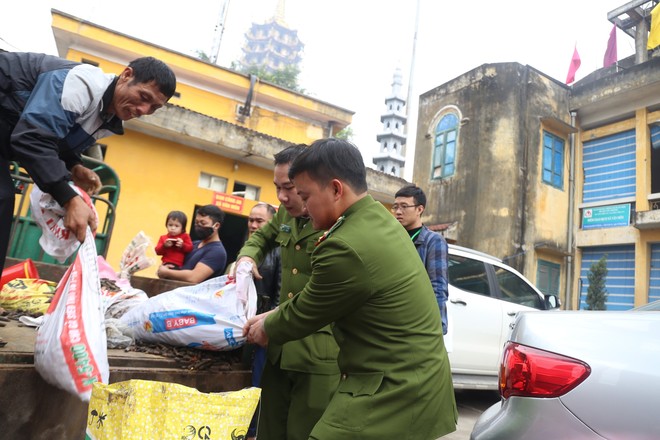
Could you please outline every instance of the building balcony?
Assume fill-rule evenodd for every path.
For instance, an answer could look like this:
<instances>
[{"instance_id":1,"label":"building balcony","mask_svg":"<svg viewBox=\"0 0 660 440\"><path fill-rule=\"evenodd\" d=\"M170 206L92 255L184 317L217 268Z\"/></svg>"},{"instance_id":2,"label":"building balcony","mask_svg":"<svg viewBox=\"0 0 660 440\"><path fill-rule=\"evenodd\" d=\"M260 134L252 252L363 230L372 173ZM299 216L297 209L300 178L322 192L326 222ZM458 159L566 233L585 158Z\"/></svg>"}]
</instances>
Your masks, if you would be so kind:
<instances>
[{"instance_id":1,"label":"building balcony","mask_svg":"<svg viewBox=\"0 0 660 440\"><path fill-rule=\"evenodd\" d=\"M639 211L635 213L635 219L634 226L640 230L647 229L660 229L660 194L650 194L648 198L649 202L649 210L645 211Z\"/></svg>"}]
</instances>

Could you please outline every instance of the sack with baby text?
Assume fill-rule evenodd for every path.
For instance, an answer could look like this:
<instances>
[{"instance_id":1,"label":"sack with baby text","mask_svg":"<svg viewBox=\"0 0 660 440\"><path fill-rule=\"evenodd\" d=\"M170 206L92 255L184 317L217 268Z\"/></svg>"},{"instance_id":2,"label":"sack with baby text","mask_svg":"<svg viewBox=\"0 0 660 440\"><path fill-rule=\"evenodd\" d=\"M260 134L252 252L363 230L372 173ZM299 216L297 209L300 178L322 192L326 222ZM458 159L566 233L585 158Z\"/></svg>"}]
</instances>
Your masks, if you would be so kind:
<instances>
[{"instance_id":1,"label":"sack with baby text","mask_svg":"<svg viewBox=\"0 0 660 440\"><path fill-rule=\"evenodd\" d=\"M163 343L176 346L183 346L215 351L236 349L245 344L246 338L243 334L243 327L247 320L255 314L257 298L256 289L250 274L250 266L242 263L237 270L236 283L227 275L211 279L197 285L181 287L152 297L128 311L120 318L120 322L130 328L135 339L155 343Z\"/></svg>"}]
</instances>

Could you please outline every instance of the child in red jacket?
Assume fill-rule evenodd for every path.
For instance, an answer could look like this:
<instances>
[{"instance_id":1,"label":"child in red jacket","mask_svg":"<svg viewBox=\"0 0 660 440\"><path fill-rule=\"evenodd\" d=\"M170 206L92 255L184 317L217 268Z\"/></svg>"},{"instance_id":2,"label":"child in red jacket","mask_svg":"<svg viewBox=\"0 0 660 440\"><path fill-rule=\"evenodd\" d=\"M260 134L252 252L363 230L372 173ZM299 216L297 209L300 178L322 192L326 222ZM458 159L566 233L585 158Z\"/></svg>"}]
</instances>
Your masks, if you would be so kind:
<instances>
[{"instance_id":1,"label":"child in red jacket","mask_svg":"<svg viewBox=\"0 0 660 440\"><path fill-rule=\"evenodd\" d=\"M182 211L172 211L167 215L166 222L166 226L168 234L161 236L155 248L156 255L162 255L162 264L174 269L180 269L184 262L185 257L192 249L193 245L189 234L185 233L187 221L187 217Z\"/></svg>"}]
</instances>

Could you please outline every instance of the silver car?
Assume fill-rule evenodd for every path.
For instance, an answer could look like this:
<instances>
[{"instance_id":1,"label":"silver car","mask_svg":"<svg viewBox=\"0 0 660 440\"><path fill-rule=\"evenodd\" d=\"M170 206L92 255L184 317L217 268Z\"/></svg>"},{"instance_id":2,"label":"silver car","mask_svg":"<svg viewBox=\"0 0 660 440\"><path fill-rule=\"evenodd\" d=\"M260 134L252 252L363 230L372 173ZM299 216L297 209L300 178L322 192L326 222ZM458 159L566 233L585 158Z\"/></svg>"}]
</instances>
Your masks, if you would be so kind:
<instances>
[{"instance_id":1,"label":"silver car","mask_svg":"<svg viewBox=\"0 0 660 440\"><path fill-rule=\"evenodd\" d=\"M616 439L635 440L660 439L660 313L649 311L606 312L584 311L544 312L521 312L514 322L510 337L505 347L500 368L500 392L502 400L485 411L476 422L471 435L474 440L497 439L505 440L526 439Z\"/></svg>"}]
</instances>

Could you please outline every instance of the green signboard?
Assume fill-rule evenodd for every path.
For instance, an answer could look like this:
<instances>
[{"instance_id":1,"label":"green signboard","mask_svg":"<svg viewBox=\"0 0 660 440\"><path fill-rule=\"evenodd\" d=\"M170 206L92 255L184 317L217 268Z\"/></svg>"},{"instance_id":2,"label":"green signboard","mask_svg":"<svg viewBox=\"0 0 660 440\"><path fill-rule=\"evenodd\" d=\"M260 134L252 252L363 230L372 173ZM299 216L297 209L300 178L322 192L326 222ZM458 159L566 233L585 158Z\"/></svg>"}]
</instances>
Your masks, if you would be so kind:
<instances>
[{"instance_id":1,"label":"green signboard","mask_svg":"<svg viewBox=\"0 0 660 440\"><path fill-rule=\"evenodd\" d=\"M583 209L582 224L583 229L605 228L621 226L626 226L630 224L631 208L631 203L626 204L614 205L601 207L587 208Z\"/></svg>"}]
</instances>

